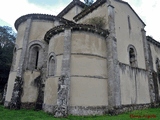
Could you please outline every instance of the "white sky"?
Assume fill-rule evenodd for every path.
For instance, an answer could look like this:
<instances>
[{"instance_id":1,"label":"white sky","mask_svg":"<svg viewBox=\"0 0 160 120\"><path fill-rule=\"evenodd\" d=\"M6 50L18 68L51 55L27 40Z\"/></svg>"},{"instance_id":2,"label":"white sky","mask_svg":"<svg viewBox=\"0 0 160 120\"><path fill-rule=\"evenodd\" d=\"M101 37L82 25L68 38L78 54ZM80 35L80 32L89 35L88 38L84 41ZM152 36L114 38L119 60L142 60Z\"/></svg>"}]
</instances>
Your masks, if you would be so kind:
<instances>
[{"instance_id":1,"label":"white sky","mask_svg":"<svg viewBox=\"0 0 160 120\"><path fill-rule=\"evenodd\" d=\"M14 24L15 20L19 18L20 16L31 13L44 13L48 14L57 15L63 8L69 4L72 0L6 0L1 0L0 13L0 25L3 26L5 25L10 26L14 28ZM146 26L145 30L147 31L147 35L148 35L152 36L155 40L160 41L160 34L159 30L160 26L160 13L159 15L160 9L160 0L123 0L127 2L128 2L137 13L144 22L145 22ZM40 1L41 2L43 1L43 3L47 3L44 5L40 5ZM33 1L32 3L28 1ZM52 1L52 5L51 2L51 1ZM84 0L80 0L82 1Z\"/></svg>"}]
</instances>

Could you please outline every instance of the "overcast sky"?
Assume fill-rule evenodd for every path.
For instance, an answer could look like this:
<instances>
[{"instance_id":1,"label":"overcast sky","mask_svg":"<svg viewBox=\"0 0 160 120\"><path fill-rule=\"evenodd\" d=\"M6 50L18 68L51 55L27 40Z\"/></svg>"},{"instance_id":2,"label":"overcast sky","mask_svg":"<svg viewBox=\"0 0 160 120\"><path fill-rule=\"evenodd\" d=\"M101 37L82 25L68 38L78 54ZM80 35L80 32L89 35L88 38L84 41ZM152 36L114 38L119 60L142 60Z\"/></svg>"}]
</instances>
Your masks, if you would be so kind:
<instances>
[{"instance_id":1,"label":"overcast sky","mask_svg":"<svg viewBox=\"0 0 160 120\"><path fill-rule=\"evenodd\" d=\"M63 8L69 4L72 0L3 0L2 2L1 0L0 11L0 26L4 26L5 25L9 26L14 27L14 23L16 19L23 15L31 13L44 13L48 14L57 15ZM137 13L144 22L145 22L146 26L145 30L147 31L147 35L149 35L153 37L155 39L159 41L160 41L160 12L160 0L123 0L127 2L128 2ZM80 0L82 1L84 0Z\"/></svg>"}]
</instances>

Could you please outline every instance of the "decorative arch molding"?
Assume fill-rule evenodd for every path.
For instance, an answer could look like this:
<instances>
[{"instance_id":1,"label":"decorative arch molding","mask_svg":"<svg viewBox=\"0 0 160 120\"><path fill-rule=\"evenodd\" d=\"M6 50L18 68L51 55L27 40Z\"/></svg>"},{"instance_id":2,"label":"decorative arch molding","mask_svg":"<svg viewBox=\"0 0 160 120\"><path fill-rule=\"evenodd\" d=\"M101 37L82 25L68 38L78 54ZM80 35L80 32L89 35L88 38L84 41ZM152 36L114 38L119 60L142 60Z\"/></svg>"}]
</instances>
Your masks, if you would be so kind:
<instances>
[{"instance_id":1,"label":"decorative arch molding","mask_svg":"<svg viewBox=\"0 0 160 120\"><path fill-rule=\"evenodd\" d=\"M127 49L129 57L129 62L131 67L138 67L137 58L137 53L136 48L132 45L130 44Z\"/></svg>"},{"instance_id":2,"label":"decorative arch molding","mask_svg":"<svg viewBox=\"0 0 160 120\"><path fill-rule=\"evenodd\" d=\"M96 28L95 26L87 24L71 24L67 25L63 25L57 26L49 30L45 35L44 39L48 44L50 40L54 35L61 33L59 32L64 32L66 28L67 29L71 29L72 33L74 31L83 31L95 33L104 37L108 37L109 33L109 32L110 31L99 28Z\"/></svg>"},{"instance_id":3,"label":"decorative arch molding","mask_svg":"<svg viewBox=\"0 0 160 120\"><path fill-rule=\"evenodd\" d=\"M28 46L28 50L32 45L38 44L43 48L41 49L45 49L45 44L39 40L34 40L30 42L29 42Z\"/></svg>"},{"instance_id":4,"label":"decorative arch molding","mask_svg":"<svg viewBox=\"0 0 160 120\"><path fill-rule=\"evenodd\" d=\"M46 47L44 43L38 40L33 40L35 41L31 41L28 45L27 51L26 64L26 68L33 71L33 70L37 70L41 69L43 64L44 58L45 47Z\"/></svg>"},{"instance_id":5,"label":"decorative arch molding","mask_svg":"<svg viewBox=\"0 0 160 120\"><path fill-rule=\"evenodd\" d=\"M50 52L52 53L49 53L47 63L47 71L48 75L47 73L48 77L52 77L55 76L56 72L57 64L56 54L54 52Z\"/></svg>"}]
</instances>

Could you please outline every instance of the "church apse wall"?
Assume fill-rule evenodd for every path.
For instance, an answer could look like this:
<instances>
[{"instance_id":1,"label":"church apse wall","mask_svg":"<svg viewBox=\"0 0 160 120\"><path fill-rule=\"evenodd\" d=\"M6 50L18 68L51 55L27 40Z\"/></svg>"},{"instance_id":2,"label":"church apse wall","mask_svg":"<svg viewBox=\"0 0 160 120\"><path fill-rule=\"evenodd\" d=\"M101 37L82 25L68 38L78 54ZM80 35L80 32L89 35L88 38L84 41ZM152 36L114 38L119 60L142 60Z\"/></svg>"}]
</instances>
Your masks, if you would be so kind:
<instances>
[{"instance_id":1,"label":"church apse wall","mask_svg":"<svg viewBox=\"0 0 160 120\"><path fill-rule=\"evenodd\" d=\"M43 41L45 33L45 31L46 31L54 27L55 25L54 26L54 21L40 20L34 20L33 19L31 28L30 32L29 41L38 40Z\"/></svg>"},{"instance_id":2,"label":"church apse wall","mask_svg":"<svg viewBox=\"0 0 160 120\"><path fill-rule=\"evenodd\" d=\"M47 78L45 83L44 98L44 110L47 112L53 113L54 109L54 107L57 103L57 96L58 84L58 80L61 75L62 63L63 55L64 37L64 33L62 32L52 37L50 40L48 51L47 59L47 75L46 73Z\"/></svg>"},{"instance_id":3,"label":"church apse wall","mask_svg":"<svg viewBox=\"0 0 160 120\"><path fill-rule=\"evenodd\" d=\"M104 38L98 35L89 32L85 32L73 31L72 34L72 38L71 43L72 41L71 54L71 91L70 95L71 99L70 104L72 106L81 106L85 107L90 106L105 106L108 104L107 89L107 64L106 51L105 53L106 47L106 42ZM95 91L94 93L91 91Z\"/></svg>"},{"instance_id":4,"label":"church apse wall","mask_svg":"<svg viewBox=\"0 0 160 120\"><path fill-rule=\"evenodd\" d=\"M11 102L12 93L14 85L15 79L17 74L17 70L19 65L19 61L21 56L20 56L22 51L23 39L25 34L26 22L25 22L21 24L20 23L18 30L17 39L16 37L16 41L15 45L16 44L13 52L14 56L13 60L14 60L12 63L12 69L11 69L9 77L8 82L9 83L7 87L7 92L5 100L6 99L5 101L8 101L6 102L7 104L10 100ZM5 105L7 106L9 104Z\"/></svg>"}]
</instances>

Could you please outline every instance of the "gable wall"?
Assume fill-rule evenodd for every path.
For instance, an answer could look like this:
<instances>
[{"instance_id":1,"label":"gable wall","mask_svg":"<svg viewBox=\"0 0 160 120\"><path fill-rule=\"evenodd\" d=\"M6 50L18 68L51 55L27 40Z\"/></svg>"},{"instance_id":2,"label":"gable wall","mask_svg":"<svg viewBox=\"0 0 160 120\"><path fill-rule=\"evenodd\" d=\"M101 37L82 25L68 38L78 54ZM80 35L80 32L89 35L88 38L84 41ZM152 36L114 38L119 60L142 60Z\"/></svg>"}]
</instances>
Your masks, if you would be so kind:
<instances>
[{"instance_id":1,"label":"gable wall","mask_svg":"<svg viewBox=\"0 0 160 120\"><path fill-rule=\"evenodd\" d=\"M121 102L123 105L128 104L142 104L149 103L150 101L150 97L148 83L148 75L146 69L144 52L142 34L141 29L145 27L135 14L129 7L128 5L112 0L112 5L114 6L115 12L115 27L117 43L118 59L120 63L119 71L120 73ZM128 48L129 45L133 45L135 47L137 54L137 58L138 68L134 68L130 66ZM131 28L129 31L128 18L128 14L130 17Z\"/></svg>"},{"instance_id":2,"label":"gable wall","mask_svg":"<svg viewBox=\"0 0 160 120\"><path fill-rule=\"evenodd\" d=\"M105 29L107 29L108 25L107 26L108 16L107 4L105 3L103 4L96 9L90 13L87 13L89 14L85 16L78 21L76 22L78 23L82 23L87 24L88 21L87 20L91 18L98 17L104 17L106 24L104 28Z\"/></svg>"},{"instance_id":3,"label":"gable wall","mask_svg":"<svg viewBox=\"0 0 160 120\"><path fill-rule=\"evenodd\" d=\"M141 22L129 7L128 5L114 1L112 3L115 8L115 25L117 42L118 56L119 61L126 64L129 64L129 58L127 49L129 44L133 45L136 48L137 54L138 67L141 68L145 69L145 62L143 44L141 29L145 27L144 26ZM128 19L128 15L130 16L131 30L129 33Z\"/></svg>"},{"instance_id":4,"label":"gable wall","mask_svg":"<svg viewBox=\"0 0 160 120\"><path fill-rule=\"evenodd\" d=\"M75 16L83 10L83 8L82 8L77 5L75 6L64 15L63 18L65 18L65 19L73 21L73 17Z\"/></svg>"}]
</instances>

